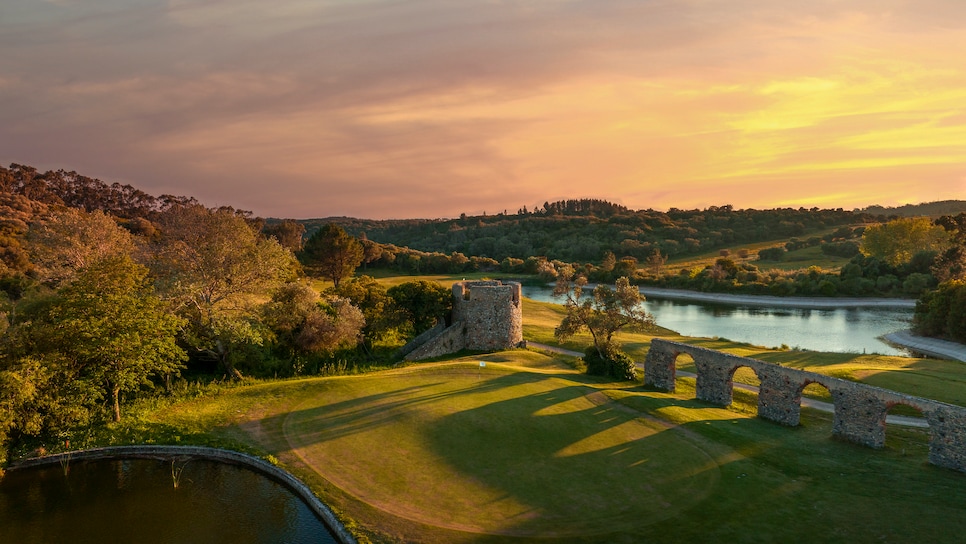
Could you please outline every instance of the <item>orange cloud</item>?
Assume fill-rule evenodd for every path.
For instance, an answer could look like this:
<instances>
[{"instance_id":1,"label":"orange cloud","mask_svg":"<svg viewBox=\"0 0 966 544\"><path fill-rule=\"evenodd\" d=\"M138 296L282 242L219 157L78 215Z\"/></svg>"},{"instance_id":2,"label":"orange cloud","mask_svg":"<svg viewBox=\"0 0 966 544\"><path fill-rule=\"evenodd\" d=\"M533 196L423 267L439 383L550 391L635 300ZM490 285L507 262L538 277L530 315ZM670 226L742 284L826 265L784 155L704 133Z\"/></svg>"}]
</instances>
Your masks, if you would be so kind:
<instances>
[{"instance_id":1,"label":"orange cloud","mask_svg":"<svg viewBox=\"0 0 966 544\"><path fill-rule=\"evenodd\" d=\"M433 217L508 210L559 198L601 197L635 208L699 207L729 203L738 207L811 206L847 207L966 197L966 74L960 52L966 40L966 4L953 0L851 2L846 6L780 1L634 3L621 1L522 3L416 1L412 2L182 2L122 5L107 1L40 3L14 0L0 22L0 160L75 170L152 191L195 195L212 204L228 204L275 216Z\"/></svg>"}]
</instances>

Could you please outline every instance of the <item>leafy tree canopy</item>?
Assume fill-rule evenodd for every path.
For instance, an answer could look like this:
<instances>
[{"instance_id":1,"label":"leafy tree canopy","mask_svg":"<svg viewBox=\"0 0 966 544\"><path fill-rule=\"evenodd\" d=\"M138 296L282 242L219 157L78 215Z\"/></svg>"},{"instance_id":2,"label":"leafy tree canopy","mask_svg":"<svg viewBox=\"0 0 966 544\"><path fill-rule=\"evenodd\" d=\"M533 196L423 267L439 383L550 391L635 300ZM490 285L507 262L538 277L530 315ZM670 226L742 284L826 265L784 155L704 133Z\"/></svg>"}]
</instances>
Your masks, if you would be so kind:
<instances>
[{"instance_id":1,"label":"leafy tree canopy","mask_svg":"<svg viewBox=\"0 0 966 544\"><path fill-rule=\"evenodd\" d=\"M617 280L613 289L603 284L597 285L589 295L585 297L587 281L585 277L576 275L572 268L566 266L559 274L553 295L564 297L564 304L567 314L554 332L558 340L563 341L586 329L591 335L596 349L599 355L605 358L618 352L618 347L613 336L622 329L633 330L641 330L654 324L653 316L647 313L642 304L643 299L638 288L631 285L627 277L622 277Z\"/></svg>"},{"instance_id":2,"label":"leafy tree canopy","mask_svg":"<svg viewBox=\"0 0 966 544\"><path fill-rule=\"evenodd\" d=\"M16 337L14 352L19 354L20 361L8 368L7 380L29 382L29 390L35 391L31 409L46 413L44 417L58 419L77 419L50 411L88 409L100 398L109 399L114 421L120 420L121 395L151 384L150 377L178 373L186 356L175 340L183 321L168 312L165 305L154 293L145 268L124 254L103 259L82 268L75 279L51 296L25 306L12 334ZM65 388L72 389L80 406L72 404ZM36 381L24 371L37 368L41 369Z\"/></svg>"},{"instance_id":3,"label":"leafy tree canopy","mask_svg":"<svg viewBox=\"0 0 966 544\"><path fill-rule=\"evenodd\" d=\"M351 276L355 270L363 261L365 252L362 244L353 237L348 235L342 228L334 224L327 224L313 234L306 242L301 254L304 264L317 268L322 276L330 280L337 288L343 279Z\"/></svg>"},{"instance_id":4,"label":"leafy tree canopy","mask_svg":"<svg viewBox=\"0 0 966 544\"><path fill-rule=\"evenodd\" d=\"M943 227L935 225L928 218L922 217L916 218L900 218L886 223L869 226L864 232L861 244L861 250L863 254L880 258L894 266L909 262L916 253L922 251L932 251L938 253L950 246L950 236Z\"/></svg>"},{"instance_id":5,"label":"leafy tree canopy","mask_svg":"<svg viewBox=\"0 0 966 544\"><path fill-rule=\"evenodd\" d=\"M161 234L150 262L162 293L174 303L179 314L189 320L185 337L193 348L217 360L231 377L242 378L233 363L232 354L235 348L247 345L261 345L265 338L257 321L258 297L268 295L271 291L296 274L296 263L292 254L273 239L265 238L242 216L229 209L210 210L201 206L174 207L159 217Z\"/></svg>"},{"instance_id":6,"label":"leafy tree canopy","mask_svg":"<svg viewBox=\"0 0 966 544\"><path fill-rule=\"evenodd\" d=\"M452 308L452 292L438 283L424 280L418 280L394 286L388 289L387 293L397 307L403 312L413 329L413 333L417 335L431 328L439 321L444 320L450 315Z\"/></svg>"}]
</instances>

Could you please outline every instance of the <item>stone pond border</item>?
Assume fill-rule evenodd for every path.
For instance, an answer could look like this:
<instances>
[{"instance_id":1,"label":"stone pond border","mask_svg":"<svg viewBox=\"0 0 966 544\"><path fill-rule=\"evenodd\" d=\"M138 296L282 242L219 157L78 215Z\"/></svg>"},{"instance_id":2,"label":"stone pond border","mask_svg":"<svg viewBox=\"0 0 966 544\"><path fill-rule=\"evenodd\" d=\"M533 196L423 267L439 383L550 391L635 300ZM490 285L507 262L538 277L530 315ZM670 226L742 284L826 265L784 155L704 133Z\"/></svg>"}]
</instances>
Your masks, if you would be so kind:
<instances>
[{"instance_id":1,"label":"stone pond border","mask_svg":"<svg viewBox=\"0 0 966 544\"><path fill-rule=\"evenodd\" d=\"M328 507L302 482L290 473L258 457L229 450L197 446L134 445L97 448L68 452L23 460L6 467L7 472L20 469L61 463L65 459L73 461L112 459L170 459L187 457L204 459L242 466L258 472L283 485L300 498L309 508L327 527L340 544L356 544L356 540Z\"/></svg>"}]
</instances>

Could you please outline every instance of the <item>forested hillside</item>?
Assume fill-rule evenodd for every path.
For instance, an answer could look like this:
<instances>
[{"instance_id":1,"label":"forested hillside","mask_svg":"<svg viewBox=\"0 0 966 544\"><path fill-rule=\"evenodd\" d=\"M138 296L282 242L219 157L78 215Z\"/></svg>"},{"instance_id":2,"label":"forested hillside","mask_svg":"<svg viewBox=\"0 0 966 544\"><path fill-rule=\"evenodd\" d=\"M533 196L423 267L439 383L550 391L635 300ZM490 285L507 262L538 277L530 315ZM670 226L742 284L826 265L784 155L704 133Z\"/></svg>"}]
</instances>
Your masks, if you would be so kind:
<instances>
[{"instance_id":1,"label":"forested hillside","mask_svg":"<svg viewBox=\"0 0 966 544\"><path fill-rule=\"evenodd\" d=\"M369 240L431 252L450 254L456 252L503 261L507 257L521 259L536 255L567 262L599 261L607 251L621 257L633 257L642 261L657 252L670 257L700 253L741 244L795 237L807 237L830 228L879 220L875 215L847 211L812 209L735 210L732 206L711 207L705 210L633 211L623 207L595 200L576 200L544 204L541 209L529 211L524 207L513 215L478 216L444 220L394 221L361 221L353 219L331 218L306 222L309 233L319 222L335 222L357 237L364 233Z\"/></svg>"},{"instance_id":2,"label":"forested hillside","mask_svg":"<svg viewBox=\"0 0 966 544\"><path fill-rule=\"evenodd\" d=\"M946 200L941 201L894 207L871 206L857 211L877 215L911 217L924 216L937 217L945 215L951 216L966 212L966 201L958 200Z\"/></svg>"}]
</instances>

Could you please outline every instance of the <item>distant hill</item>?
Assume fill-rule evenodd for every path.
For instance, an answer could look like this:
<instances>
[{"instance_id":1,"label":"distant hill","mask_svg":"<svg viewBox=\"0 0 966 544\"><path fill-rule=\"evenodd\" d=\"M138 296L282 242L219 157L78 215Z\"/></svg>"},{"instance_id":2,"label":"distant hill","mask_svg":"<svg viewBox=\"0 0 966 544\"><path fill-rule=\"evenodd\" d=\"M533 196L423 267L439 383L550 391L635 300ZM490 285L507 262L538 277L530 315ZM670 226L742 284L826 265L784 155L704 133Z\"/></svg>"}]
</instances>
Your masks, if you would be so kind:
<instances>
[{"instance_id":1,"label":"distant hill","mask_svg":"<svg viewBox=\"0 0 966 544\"><path fill-rule=\"evenodd\" d=\"M937 217L945 215L956 215L960 213L966 213L966 201L958 200L946 200L936 202L922 203L914 205L911 204L897 207L870 206L866 208L856 210L857 212L875 215L911 217L924 216Z\"/></svg>"},{"instance_id":2,"label":"distant hill","mask_svg":"<svg viewBox=\"0 0 966 544\"><path fill-rule=\"evenodd\" d=\"M604 201L587 199L549 202L532 212L523 207L515 214L465 216L455 219L432 219L379 221L337 217L302 221L308 236L326 222L336 223L355 236L363 235L375 242L448 255L455 252L502 261L507 258L522 259L532 256L541 256L567 262L598 262L610 251L618 258L630 257L642 261L658 252L665 256L690 255L757 242L798 237L804 239L854 224L874 222L880 219L867 213L838 210L804 209L736 210L731 206L713 206L703 210L634 210Z\"/></svg>"}]
</instances>

